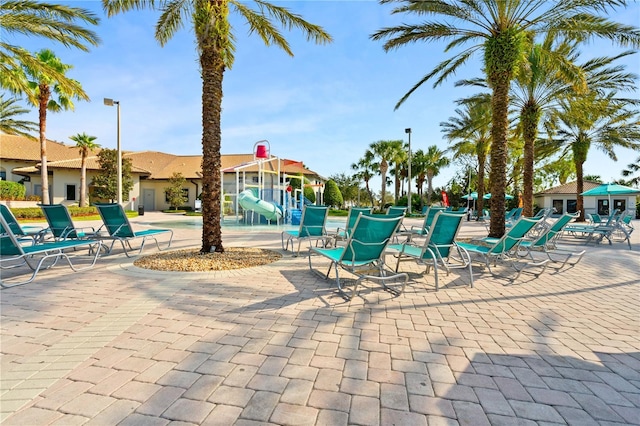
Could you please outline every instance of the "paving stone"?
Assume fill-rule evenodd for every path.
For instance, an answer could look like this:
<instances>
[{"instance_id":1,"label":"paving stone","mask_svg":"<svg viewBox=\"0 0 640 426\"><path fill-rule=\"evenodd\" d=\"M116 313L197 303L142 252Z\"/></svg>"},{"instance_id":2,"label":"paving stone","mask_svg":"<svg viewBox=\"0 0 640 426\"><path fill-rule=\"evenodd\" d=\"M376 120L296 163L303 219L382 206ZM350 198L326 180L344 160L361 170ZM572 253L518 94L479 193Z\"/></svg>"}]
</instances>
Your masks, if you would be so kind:
<instances>
[{"instance_id":1,"label":"paving stone","mask_svg":"<svg viewBox=\"0 0 640 426\"><path fill-rule=\"evenodd\" d=\"M338 391L343 378L341 370L327 369L320 369L316 378L314 386L317 389L331 391Z\"/></svg>"},{"instance_id":2,"label":"paving stone","mask_svg":"<svg viewBox=\"0 0 640 426\"><path fill-rule=\"evenodd\" d=\"M555 408L551 406L535 403L511 400L513 401L509 401L514 411L518 417L538 421L545 421L558 423L562 423L562 418L558 413Z\"/></svg>"},{"instance_id":3,"label":"paving stone","mask_svg":"<svg viewBox=\"0 0 640 426\"><path fill-rule=\"evenodd\" d=\"M601 424L594 419L585 411L579 408L564 406L557 406L556 409L563 419L565 423L569 425L580 426L597 426Z\"/></svg>"},{"instance_id":4,"label":"paving stone","mask_svg":"<svg viewBox=\"0 0 640 426\"><path fill-rule=\"evenodd\" d=\"M475 390L478 399L486 414L493 414L507 416L516 416L509 403L502 393L496 390L490 389L480 388Z\"/></svg>"},{"instance_id":5,"label":"paving stone","mask_svg":"<svg viewBox=\"0 0 640 426\"><path fill-rule=\"evenodd\" d=\"M383 383L380 387L380 403L382 408L387 408L404 411L409 411L409 405L407 391L405 386L402 386L393 384Z\"/></svg>"},{"instance_id":6,"label":"paving stone","mask_svg":"<svg viewBox=\"0 0 640 426\"><path fill-rule=\"evenodd\" d=\"M186 390L183 394L184 398L196 400L207 400L212 393L222 384L225 377L208 375L202 375L190 386Z\"/></svg>"},{"instance_id":7,"label":"paving stone","mask_svg":"<svg viewBox=\"0 0 640 426\"><path fill-rule=\"evenodd\" d=\"M499 389L505 397L505 398L509 399L533 402L533 398L529 394L526 389L518 380L509 378L501 377L495 377L494 380L497 385L498 385Z\"/></svg>"},{"instance_id":8,"label":"paving stone","mask_svg":"<svg viewBox=\"0 0 640 426\"><path fill-rule=\"evenodd\" d=\"M41 425L48 424L63 416L64 415L54 410L48 410L35 407L30 407L28 409L18 412L2 422L3 425L10 426L17 425L21 426L36 425Z\"/></svg>"},{"instance_id":9,"label":"paving stone","mask_svg":"<svg viewBox=\"0 0 640 426\"><path fill-rule=\"evenodd\" d=\"M154 384L135 381L131 381L112 393L112 396L119 399L127 399L143 403L146 401L159 390L162 386Z\"/></svg>"},{"instance_id":10,"label":"paving stone","mask_svg":"<svg viewBox=\"0 0 640 426\"><path fill-rule=\"evenodd\" d=\"M218 404L231 405L242 407L245 407L255 392L253 390L236 387L232 387L221 385L216 389L208 399L208 401Z\"/></svg>"},{"instance_id":11,"label":"paving stone","mask_svg":"<svg viewBox=\"0 0 640 426\"><path fill-rule=\"evenodd\" d=\"M527 390L532 397L535 402L543 404L558 406L565 406L569 407L580 408L580 404L573 399L570 395L565 392L547 389L531 388L527 388Z\"/></svg>"},{"instance_id":12,"label":"paving stone","mask_svg":"<svg viewBox=\"0 0 640 426\"><path fill-rule=\"evenodd\" d=\"M242 411L242 408L234 406L224 405L216 405L209 415L202 423L202 425L213 426L228 426L226 425L236 424L237 421Z\"/></svg>"},{"instance_id":13,"label":"paving stone","mask_svg":"<svg viewBox=\"0 0 640 426\"><path fill-rule=\"evenodd\" d=\"M409 404L411 411L423 414L451 418L455 419L457 417L451 401L445 399L426 396L413 395L409 394Z\"/></svg>"},{"instance_id":14,"label":"paving stone","mask_svg":"<svg viewBox=\"0 0 640 426\"><path fill-rule=\"evenodd\" d=\"M348 425L349 413L332 410L324 409L319 411L316 424L318 426L344 426Z\"/></svg>"},{"instance_id":15,"label":"paving stone","mask_svg":"<svg viewBox=\"0 0 640 426\"><path fill-rule=\"evenodd\" d=\"M349 411L349 424L368 425L376 425L380 424L380 402L378 398L373 398L365 396L356 395L352 397L351 403L351 407Z\"/></svg>"},{"instance_id":16,"label":"paving stone","mask_svg":"<svg viewBox=\"0 0 640 426\"><path fill-rule=\"evenodd\" d=\"M61 406L58 410L66 414L76 415L90 418L96 415L113 403L116 399L106 396L85 393L78 396L69 402Z\"/></svg>"},{"instance_id":17,"label":"paving stone","mask_svg":"<svg viewBox=\"0 0 640 426\"><path fill-rule=\"evenodd\" d=\"M419 395L433 396L435 395L433 387L431 382L429 376L422 374L406 373L405 377L407 389L410 395L412 394Z\"/></svg>"},{"instance_id":18,"label":"paving stone","mask_svg":"<svg viewBox=\"0 0 640 426\"><path fill-rule=\"evenodd\" d=\"M623 420L614 410L598 397L591 395L576 393L572 393L571 395L582 407L586 411L595 419L600 420L620 422Z\"/></svg>"},{"instance_id":19,"label":"paving stone","mask_svg":"<svg viewBox=\"0 0 640 426\"><path fill-rule=\"evenodd\" d=\"M197 401L183 398L179 398L163 413L163 417L174 420L199 424L206 418L214 408L214 404L204 401Z\"/></svg>"},{"instance_id":20,"label":"paving stone","mask_svg":"<svg viewBox=\"0 0 640 426\"><path fill-rule=\"evenodd\" d=\"M140 404L137 402L129 400L118 400L92 418L87 423L87 425L116 425L133 413Z\"/></svg>"},{"instance_id":21,"label":"paving stone","mask_svg":"<svg viewBox=\"0 0 640 426\"><path fill-rule=\"evenodd\" d=\"M284 403L299 405L306 405L315 383L312 380L290 379L284 392L281 396L280 401Z\"/></svg>"},{"instance_id":22,"label":"paving stone","mask_svg":"<svg viewBox=\"0 0 640 426\"><path fill-rule=\"evenodd\" d=\"M596 396L602 400L609 405L615 405L620 406L633 407L633 403L620 393L612 387L607 384L601 383L589 382L587 381L583 383Z\"/></svg>"},{"instance_id":23,"label":"paving stone","mask_svg":"<svg viewBox=\"0 0 640 426\"><path fill-rule=\"evenodd\" d=\"M433 383L433 387L436 397L439 397L451 400L458 400L472 402L478 402L478 398L472 387L461 385L442 383L435 382L437 383Z\"/></svg>"},{"instance_id":24,"label":"paving stone","mask_svg":"<svg viewBox=\"0 0 640 426\"><path fill-rule=\"evenodd\" d=\"M269 420L275 424L284 425L312 425L316 424L316 419L318 415L318 410L314 408L288 404L279 403L275 408L271 417Z\"/></svg>"},{"instance_id":25,"label":"paving stone","mask_svg":"<svg viewBox=\"0 0 640 426\"><path fill-rule=\"evenodd\" d=\"M460 425L472 425L476 426L485 425L491 425L481 405L474 403L462 401L453 401L452 404L458 421Z\"/></svg>"},{"instance_id":26,"label":"paving stone","mask_svg":"<svg viewBox=\"0 0 640 426\"><path fill-rule=\"evenodd\" d=\"M340 387L340 391L347 394L367 396L378 398L380 394L380 387L379 383L370 381L353 379L345 377L342 381Z\"/></svg>"},{"instance_id":27,"label":"paving stone","mask_svg":"<svg viewBox=\"0 0 640 426\"><path fill-rule=\"evenodd\" d=\"M489 419L491 425L496 426L539 426L541 423L530 420L515 417L498 415L496 414L487 414L487 418Z\"/></svg>"},{"instance_id":28,"label":"paving stone","mask_svg":"<svg viewBox=\"0 0 640 426\"><path fill-rule=\"evenodd\" d=\"M185 389L173 387L162 387L142 404L137 408L136 413L142 414L150 416L159 416L181 396L185 391Z\"/></svg>"},{"instance_id":29,"label":"paving stone","mask_svg":"<svg viewBox=\"0 0 640 426\"><path fill-rule=\"evenodd\" d=\"M348 394L337 392L333 392L321 390L313 390L309 396L308 405L315 408L336 410L348 412L349 410L352 397Z\"/></svg>"},{"instance_id":30,"label":"paving stone","mask_svg":"<svg viewBox=\"0 0 640 426\"><path fill-rule=\"evenodd\" d=\"M267 421L271 415L279 399L279 394L273 392L261 391L256 391L241 413L242 418L260 421Z\"/></svg>"},{"instance_id":31,"label":"paving stone","mask_svg":"<svg viewBox=\"0 0 640 426\"><path fill-rule=\"evenodd\" d=\"M288 359L284 357L269 356L265 360L261 366L258 370L258 374L273 376L277 376L281 373L288 361Z\"/></svg>"}]
</instances>

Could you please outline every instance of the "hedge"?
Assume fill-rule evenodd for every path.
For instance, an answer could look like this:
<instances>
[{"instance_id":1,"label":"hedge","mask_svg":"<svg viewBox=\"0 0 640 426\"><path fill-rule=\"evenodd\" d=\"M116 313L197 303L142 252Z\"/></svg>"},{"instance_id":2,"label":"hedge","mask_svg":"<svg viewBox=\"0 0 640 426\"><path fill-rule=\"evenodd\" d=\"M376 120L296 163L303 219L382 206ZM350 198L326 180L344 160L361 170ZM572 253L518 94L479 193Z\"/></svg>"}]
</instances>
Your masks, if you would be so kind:
<instances>
[{"instance_id":1,"label":"hedge","mask_svg":"<svg viewBox=\"0 0 640 426\"><path fill-rule=\"evenodd\" d=\"M17 182L1 180L0 183L0 199L5 200L22 200L25 198L26 190L25 186Z\"/></svg>"},{"instance_id":2,"label":"hedge","mask_svg":"<svg viewBox=\"0 0 640 426\"><path fill-rule=\"evenodd\" d=\"M44 220L45 218L41 208L37 207L31 207L29 208L12 208L11 210L17 219L40 219ZM91 206L87 207L69 206L68 208L69 212L73 217L84 216L93 216L99 214L95 206Z\"/></svg>"}]
</instances>

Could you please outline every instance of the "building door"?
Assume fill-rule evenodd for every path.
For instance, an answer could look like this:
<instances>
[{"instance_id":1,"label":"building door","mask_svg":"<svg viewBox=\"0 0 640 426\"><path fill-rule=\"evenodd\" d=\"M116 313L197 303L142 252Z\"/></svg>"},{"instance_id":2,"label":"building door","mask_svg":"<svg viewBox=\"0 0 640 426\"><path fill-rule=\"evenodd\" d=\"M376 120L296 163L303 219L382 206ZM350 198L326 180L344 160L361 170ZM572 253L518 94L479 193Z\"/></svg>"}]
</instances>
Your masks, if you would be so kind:
<instances>
[{"instance_id":1,"label":"building door","mask_svg":"<svg viewBox=\"0 0 640 426\"><path fill-rule=\"evenodd\" d=\"M153 189L143 189L143 206L145 211L154 211L155 209L155 190Z\"/></svg>"}]
</instances>

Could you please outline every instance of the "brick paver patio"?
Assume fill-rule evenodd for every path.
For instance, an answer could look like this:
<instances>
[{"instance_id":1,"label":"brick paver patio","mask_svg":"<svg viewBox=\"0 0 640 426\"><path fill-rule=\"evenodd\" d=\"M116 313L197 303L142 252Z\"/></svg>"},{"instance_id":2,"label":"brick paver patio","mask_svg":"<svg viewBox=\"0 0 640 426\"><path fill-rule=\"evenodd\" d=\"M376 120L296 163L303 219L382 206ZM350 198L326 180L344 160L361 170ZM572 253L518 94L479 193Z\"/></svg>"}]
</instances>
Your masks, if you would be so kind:
<instances>
[{"instance_id":1,"label":"brick paver patio","mask_svg":"<svg viewBox=\"0 0 640 426\"><path fill-rule=\"evenodd\" d=\"M266 266L234 271L202 273L164 273L136 268L122 253L104 257L90 272L74 273L64 266L41 272L34 283L1 291L0 420L5 425L144 425L233 424L412 425L555 424L588 425L640 424L640 232L633 233L633 250L621 243L587 247L587 253L577 267L547 271L538 278L525 274L513 284L474 266L475 288L470 288L464 272L441 273L441 290L435 293L433 276L409 261L400 267L411 274L405 294L398 297L367 281L354 301L344 301L332 283L309 271L307 258L285 255L281 261ZM280 231L245 229L224 229L225 245L280 249ZM178 229L175 248L199 245L200 229ZM465 223L461 236L482 235L484 228L474 223ZM141 227L161 216L149 213L133 220Z\"/></svg>"}]
</instances>

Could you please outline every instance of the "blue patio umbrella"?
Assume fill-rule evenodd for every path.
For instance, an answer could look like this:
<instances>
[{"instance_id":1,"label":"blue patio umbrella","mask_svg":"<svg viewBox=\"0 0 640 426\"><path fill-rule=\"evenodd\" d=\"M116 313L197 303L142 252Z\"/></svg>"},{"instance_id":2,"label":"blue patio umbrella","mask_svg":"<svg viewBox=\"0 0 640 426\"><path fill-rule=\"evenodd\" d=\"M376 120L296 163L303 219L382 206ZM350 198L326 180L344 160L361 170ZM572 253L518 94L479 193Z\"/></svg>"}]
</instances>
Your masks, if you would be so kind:
<instances>
[{"instance_id":1,"label":"blue patio umbrella","mask_svg":"<svg viewBox=\"0 0 640 426\"><path fill-rule=\"evenodd\" d=\"M491 193L488 193L483 196L483 199L487 200L491 198ZM505 199L510 200L514 198L512 195L506 194L505 195Z\"/></svg>"},{"instance_id":2,"label":"blue patio umbrella","mask_svg":"<svg viewBox=\"0 0 640 426\"><path fill-rule=\"evenodd\" d=\"M581 193L581 195L586 196L607 196L608 198L609 206L611 206L611 195L636 195L640 194L640 189L637 189L622 185L611 183L606 183Z\"/></svg>"}]
</instances>

